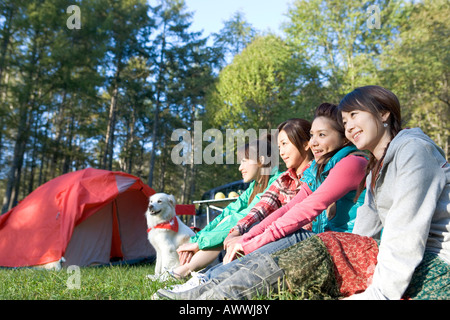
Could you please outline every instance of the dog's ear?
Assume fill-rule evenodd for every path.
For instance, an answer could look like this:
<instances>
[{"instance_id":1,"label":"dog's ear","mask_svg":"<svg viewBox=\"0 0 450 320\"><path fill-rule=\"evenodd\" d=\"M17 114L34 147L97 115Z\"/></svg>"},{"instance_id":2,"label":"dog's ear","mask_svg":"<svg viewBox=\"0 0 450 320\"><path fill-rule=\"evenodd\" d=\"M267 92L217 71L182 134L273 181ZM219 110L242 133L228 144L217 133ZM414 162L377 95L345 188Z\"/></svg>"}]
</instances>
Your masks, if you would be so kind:
<instances>
[{"instance_id":1,"label":"dog's ear","mask_svg":"<svg viewBox=\"0 0 450 320\"><path fill-rule=\"evenodd\" d=\"M171 204L174 208L176 204L176 200L174 196L172 195L168 195L168 199L170 204Z\"/></svg>"}]
</instances>

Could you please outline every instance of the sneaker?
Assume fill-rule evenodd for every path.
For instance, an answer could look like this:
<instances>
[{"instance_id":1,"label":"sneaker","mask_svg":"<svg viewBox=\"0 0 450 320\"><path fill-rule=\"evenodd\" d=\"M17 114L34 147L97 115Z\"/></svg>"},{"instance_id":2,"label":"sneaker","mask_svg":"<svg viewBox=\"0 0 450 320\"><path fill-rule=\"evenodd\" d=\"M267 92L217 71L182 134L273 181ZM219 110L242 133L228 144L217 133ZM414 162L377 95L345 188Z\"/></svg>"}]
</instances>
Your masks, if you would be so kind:
<instances>
[{"instance_id":1,"label":"sneaker","mask_svg":"<svg viewBox=\"0 0 450 320\"><path fill-rule=\"evenodd\" d=\"M153 298L163 300L161 299L168 300L195 300L205 292L212 289L217 286L217 282L213 280L204 281L199 285L194 286L184 291L180 291L176 292L171 290L164 289L160 289L155 293Z\"/></svg>"},{"instance_id":2,"label":"sneaker","mask_svg":"<svg viewBox=\"0 0 450 320\"><path fill-rule=\"evenodd\" d=\"M191 272L191 279L184 283L185 284L180 284L172 286L170 290L171 291L176 293L186 291L194 288L206 282L207 280L205 276L201 273L195 272Z\"/></svg>"}]
</instances>

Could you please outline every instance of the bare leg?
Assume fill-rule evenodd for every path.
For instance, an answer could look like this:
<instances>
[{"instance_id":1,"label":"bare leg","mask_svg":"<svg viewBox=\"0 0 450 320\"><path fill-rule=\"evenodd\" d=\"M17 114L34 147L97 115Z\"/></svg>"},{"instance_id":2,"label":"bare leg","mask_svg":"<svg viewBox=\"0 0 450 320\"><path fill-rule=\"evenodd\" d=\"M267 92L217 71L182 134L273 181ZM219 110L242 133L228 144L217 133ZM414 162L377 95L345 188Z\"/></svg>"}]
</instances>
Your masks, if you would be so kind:
<instances>
[{"instance_id":1,"label":"bare leg","mask_svg":"<svg viewBox=\"0 0 450 320\"><path fill-rule=\"evenodd\" d=\"M211 263L216 259L223 248L222 246L206 250L201 250L194 254L190 262L180 266L174 269L173 272L175 276L179 276L183 278L189 275L193 271L197 271L207 266Z\"/></svg>"}]
</instances>

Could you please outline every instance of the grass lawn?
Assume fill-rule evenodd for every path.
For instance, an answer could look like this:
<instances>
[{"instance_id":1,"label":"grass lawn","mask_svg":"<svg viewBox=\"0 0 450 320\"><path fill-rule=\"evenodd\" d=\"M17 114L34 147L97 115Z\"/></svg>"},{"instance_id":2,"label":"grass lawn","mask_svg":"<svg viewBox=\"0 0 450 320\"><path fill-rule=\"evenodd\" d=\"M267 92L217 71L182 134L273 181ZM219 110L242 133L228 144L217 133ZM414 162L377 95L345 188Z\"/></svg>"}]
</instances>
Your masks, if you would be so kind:
<instances>
[{"instance_id":1,"label":"grass lawn","mask_svg":"<svg viewBox=\"0 0 450 320\"><path fill-rule=\"evenodd\" d=\"M286 312L290 306L294 311L299 307L291 303L287 305L279 300L296 300L292 295L278 294L271 297L259 296L254 299L259 301L242 302L235 301L149 301L157 290L164 287L168 284L174 284L178 281L163 283L156 281L150 281L146 276L154 273L154 264L146 264L79 268L78 273L68 269L54 271L31 269L12 269L0 268L0 306L7 315L10 308L12 314L34 317L38 314L57 316L90 317L97 316L102 318L135 315L153 316L152 312L165 313L165 319L175 319L179 317L197 319L208 318L212 315L222 318L229 316L234 318L238 316L250 317L267 315L272 316ZM79 283L74 279L79 276Z\"/></svg>"},{"instance_id":2,"label":"grass lawn","mask_svg":"<svg viewBox=\"0 0 450 320\"><path fill-rule=\"evenodd\" d=\"M0 269L0 300L150 300L154 292L166 285L156 281L150 281L145 275L154 273L154 264L131 265L79 268L78 270L64 269L57 271L30 269Z\"/></svg>"},{"instance_id":3,"label":"grass lawn","mask_svg":"<svg viewBox=\"0 0 450 320\"><path fill-rule=\"evenodd\" d=\"M98 267L84 267L73 270L65 268L59 271L54 271L26 268L14 269L0 268L0 300L152 300L152 296L157 290L166 286L183 282L174 280L164 283L149 280L146 276L154 273L154 264L143 263L134 265L122 265ZM281 289L279 293L270 297L264 296L257 296L254 300L296 300L295 296Z\"/></svg>"}]
</instances>

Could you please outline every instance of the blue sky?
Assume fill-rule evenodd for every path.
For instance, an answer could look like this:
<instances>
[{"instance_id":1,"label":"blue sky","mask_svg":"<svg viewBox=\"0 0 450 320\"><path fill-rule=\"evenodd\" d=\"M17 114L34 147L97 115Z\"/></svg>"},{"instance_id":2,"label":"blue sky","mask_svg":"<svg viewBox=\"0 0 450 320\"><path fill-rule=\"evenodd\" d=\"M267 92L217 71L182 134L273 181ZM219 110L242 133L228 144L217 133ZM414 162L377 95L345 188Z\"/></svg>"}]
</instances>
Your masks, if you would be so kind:
<instances>
[{"instance_id":1,"label":"blue sky","mask_svg":"<svg viewBox=\"0 0 450 320\"><path fill-rule=\"evenodd\" d=\"M194 12L194 19L192 27L192 31L204 31L203 35L206 36L219 31L223 28L223 22L230 19L237 11L243 12L247 21L255 28L259 31L271 31L280 34L280 26L283 21L286 21L285 13L287 12L289 5L295 0L185 0L188 10Z\"/></svg>"}]
</instances>

